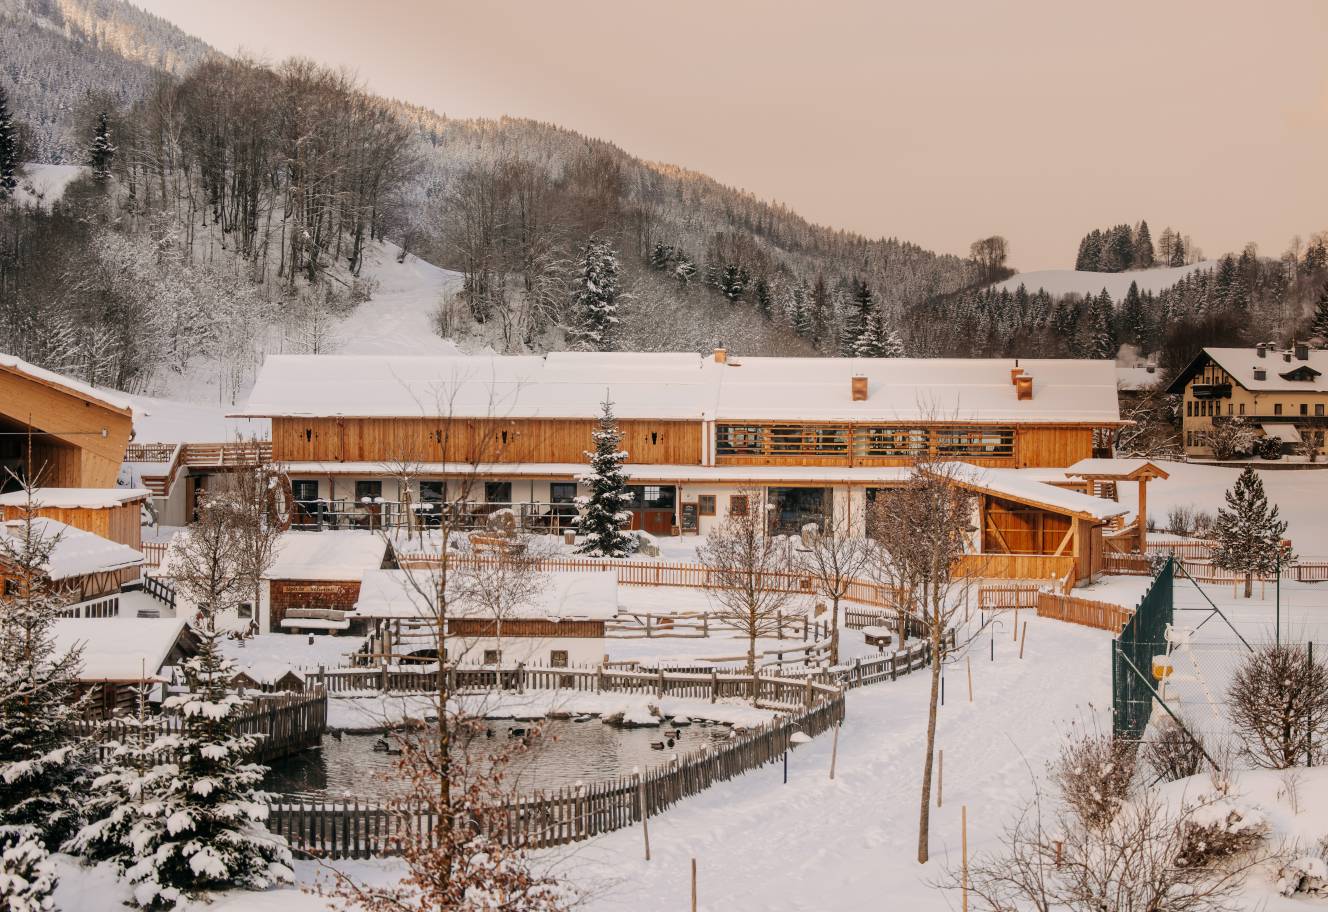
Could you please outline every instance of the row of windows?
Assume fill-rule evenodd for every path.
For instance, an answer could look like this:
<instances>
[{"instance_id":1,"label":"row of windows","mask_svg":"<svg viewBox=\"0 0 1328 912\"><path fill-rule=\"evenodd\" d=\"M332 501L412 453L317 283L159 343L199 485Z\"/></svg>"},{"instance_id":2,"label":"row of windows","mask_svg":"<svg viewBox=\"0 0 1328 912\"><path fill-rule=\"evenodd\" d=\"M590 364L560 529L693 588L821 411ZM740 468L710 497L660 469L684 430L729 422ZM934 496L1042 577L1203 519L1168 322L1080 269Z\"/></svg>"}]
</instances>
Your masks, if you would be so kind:
<instances>
[{"instance_id":1,"label":"row of windows","mask_svg":"<svg viewBox=\"0 0 1328 912\"><path fill-rule=\"evenodd\" d=\"M1301 430L1302 439L1311 440L1316 449L1322 450L1325 442L1325 432L1321 430ZM1206 445L1203 432L1191 431L1185 431L1185 446L1193 447Z\"/></svg>"},{"instance_id":2,"label":"row of windows","mask_svg":"<svg viewBox=\"0 0 1328 912\"><path fill-rule=\"evenodd\" d=\"M1213 400L1202 400L1198 401L1186 401L1186 417L1220 416L1222 412L1220 403ZM1313 407L1313 416L1318 417L1325 417L1325 403L1315 403ZM1309 403L1298 403L1298 414L1302 416L1310 416ZM1278 416L1285 415L1283 403L1273 403L1273 415ZM1246 415L1246 403L1239 403L1237 415L1242 416ZM1233 416L1233 404L1228 401L1226 415Z\"/></svg>"},{"instance_id":3,"label":"row of windows","mask_svg":"<svg viewBox=\"0 0 1328 912\"><path fill-rule=\"evenodd\" d=\"M746 425L722 424L717 426L716 451L719 456L847 456L850 452L857 457L907 457L931 452L959 456L1010 457L1014 455L1014 429L1009 427L939 427L935 428L875 426Z\"/></svg>"}]
</instances>

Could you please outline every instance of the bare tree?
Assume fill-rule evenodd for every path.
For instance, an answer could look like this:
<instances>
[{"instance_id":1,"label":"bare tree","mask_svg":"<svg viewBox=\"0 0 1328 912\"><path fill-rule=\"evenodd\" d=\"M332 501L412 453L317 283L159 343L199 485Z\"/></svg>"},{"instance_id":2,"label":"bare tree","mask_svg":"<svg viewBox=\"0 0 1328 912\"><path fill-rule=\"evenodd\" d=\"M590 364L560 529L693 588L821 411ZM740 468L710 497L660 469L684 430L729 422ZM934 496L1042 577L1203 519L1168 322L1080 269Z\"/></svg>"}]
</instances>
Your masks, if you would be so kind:
<instances>
[{"instance_id":1,"label":"bare tree","mask_svg":"<svg viewBox=\"0 0 1328 912\"><path fill-rule=\"evenodd\" d=\"M833 517L824 530L803 537L803 546L796 554L796 568L811 578L818 593L831 601L831 646L830 661L833 666L839 664L840 648L840 607L852 584L866 574L873 561L873 548L865 538L851 534L851 516Z\"/></svg>"},{"instance_id":2,"label":"bare tree","mask_svg":"<svg viewBox=\"0 0 1328 912\"><path fill-rule=\"evenodd\" d=\"M217 618L237 609L252 591L238 556L243 547L233 492L209 491L200 496L197 508L198 518L173 540L162 569L173 581L180 596L197 611L206 626L214 626Z\"/></svg>"},{"instance_id":3,"label":"bare tree","mask_svg":"<svg viewBox=\"0 0 1328 912\"><path fill-rule=\"evenodd\" d=\"M983 276L989 281L999 277L1008 256L1008 241L1000 235L994 235L973 242L970 246L970 258L981 268Z\"/></svg>"},{"instance_id":4,"label":"bare tree","mask_svg":"<svg viewBox=\"0 0 1328 912\"><path fill-rule=\"evenodd\" d=\"M460 565L453 578L456 584L457 597L465 602L471 614L492 622L499 667L503 665L503 626L506 621L519 616L534 603L547 584L547 576L540 568L540 560L551 552L537 537L513 535L507 547L488 557L476 557Z\"/></svg>"},{"instance_id":5,"label":"bare tree","mask_svg":"<svg viewBox=\"0 0 1328 912\"><path fill-rule=\"evenodd\" d=\"M740 495L747 507L739 513L732 512L707 537L706 543L698 549L698 557L707 570L710 585L705 592L714 607L713 616L739 630L748 640L746 666L748 674L753 676L752 697L756 695L755 676L758 638L779 632L783 612L793 594L779 583L777 575L791 569L791 556L787 542L770 535L767 527L764 494L760 489L744 489Z\"/></svg>"},{"instance_id":6,"label":"bare tree","mask_svg":"<svg viewBox=\"0 0 1328 912\"><path fill-rule=\"evenodd\" d=\"M905 613L923 628L929 645L931 672L928 722L921 792L918 852L918 863L925 863L929 856L929 818L941 668L951 630L974 574L961 572L961 560L967 550L974 511L974 497L956 482L959 463L918 461L908 479L874 506L873 529L885 566L880 575L895 582L904 600L901 609L901 643L907 630Z\"/></svg>"},{"instance_id":7,"label":"bare tree","mask_svg":"<svg viewBox=\"0 0 1328 912\"><path fill-rule=\"evenodd\" d=\"M1231 720L1242 743L1245 755L1257 766L1269 769L1284 769L1304 764L1319 765L1328 756L1328 667L1322 659L1312 660L1303 645L1264 644L1248 654L1238 669L1229 690Z\"/></svg>"},{"instance_id":8,"label":"bare tree","mask_svg":"<svg viewBox=\"0 0 1328 912\"><path fill-rule=\"evenodd\" d=\"M231 554L236 573L252 600L253 617L257 617L264 577L275 561L278 543L285 528L288 524L293 502L281 467L261 460L258 441L252 438L242 448L244 463L231 474L220 478L213 494L218 499L216 508L224 507L230 511L234 549Z\"/></svg>"}]
</instances>

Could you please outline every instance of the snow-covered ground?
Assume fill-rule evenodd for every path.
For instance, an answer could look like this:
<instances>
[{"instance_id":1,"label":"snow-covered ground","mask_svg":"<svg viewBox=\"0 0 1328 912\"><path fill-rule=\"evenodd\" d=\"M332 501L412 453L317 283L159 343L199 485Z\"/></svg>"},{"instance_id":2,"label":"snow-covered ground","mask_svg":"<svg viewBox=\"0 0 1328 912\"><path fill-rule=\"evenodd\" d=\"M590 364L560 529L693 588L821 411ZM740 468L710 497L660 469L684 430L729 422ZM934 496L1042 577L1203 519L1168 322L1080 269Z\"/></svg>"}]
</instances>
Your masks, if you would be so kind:
<instances>
[{"instance_id":1,"label":"snow-covered ground","mask_svg":"<svg viewBox=\"0 0 1328 912\"><path fill-rule=\"evenodd\" d=\"M336 328L337 343L335 347L338 354L371 355L447 355L460 353L456 345L438 336L434 329L433 316L444 293L461 285L461 274L431 265L413 255L407 256L404 263L397 263L399 248L391 243L384 242L368 248L363 275L377 284L371 299L360 306Z\"/></svg>"},{"instance_id":2,"label":"snow-covered ground","mask_svg":"<svg viewBox=\"0 0 1328 912\"><path fill-rule=\"evenodd\" d=\"M271 439L270 419L228 418L235 408L220 404L187 402L155 397L128 395L134 410L135 441L144 443L223 442L252 438Z\"/></svg>"},{"instance_id":3,"label":"snow-covered ground","mask_svg":"<svg viewBox=\"0 0 1328 912\"><path fill-rule=\"evenodd\" d=\"M1078 271L1072 269L1042 270L1017 274L993 286L998 290L1005 289L1013 292L1022 284L1030 293L1042 289L1054 296L1069 294L1098 294L1105 288L1117 303L1127 292L1132 282L1137 282L1140 291L1158 292L1174 284L1191 272L1215 268L1215 261L1202 261L1186 266L1136 270L1114 273Z\"/></svg>"},{"instance_id":4,"label":"snow-covered ground","mask_svg":"<svg viewBox=\"0 0 1328 912\"><path fill-rule=\"evenodd\" d=\"M60 200L69 184L79 177L88 173L88 167L80 165L32 163L24 163L19 178L19 182L13 197L19 205L36 205L47 207Z\"/></svg>"}]
</instances>

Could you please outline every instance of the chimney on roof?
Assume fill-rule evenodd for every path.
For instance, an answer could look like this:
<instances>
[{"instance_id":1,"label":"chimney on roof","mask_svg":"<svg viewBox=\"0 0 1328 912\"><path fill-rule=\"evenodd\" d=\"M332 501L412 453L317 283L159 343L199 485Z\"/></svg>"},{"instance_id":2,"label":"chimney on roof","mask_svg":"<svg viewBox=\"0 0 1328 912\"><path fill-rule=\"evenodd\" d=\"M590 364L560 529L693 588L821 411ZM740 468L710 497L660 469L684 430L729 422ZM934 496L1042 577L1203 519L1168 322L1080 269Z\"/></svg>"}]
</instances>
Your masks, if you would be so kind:
<instances>
[{"instance_id":1,"label":"chimney on roof","mask_svg":"<svg viewBox=\"0 0 1328 912\"><path fill-rule=\"evenodd\" d=\"M1294 344L1295 359L1303 361L1307 361L1309 357L1309 347L1307 342L1295 341Z\"/></svg>"},{"instance_id":2,"label":"chimney on roof","mask_svg":"<svg viewBox=\"0 0 1328 912\"><path fill-rule=\"evenodd\" d=\"M1019 378L1024 372L1023 368L1017 366L1012 368L1011 367L1010 375L1012 384L1017 384Z\"/></svg>"},{"instance_id":3,"label":"chimney on roof","mask_svg":"<svg viewBox=\"0 0 1328 912\"><path fill-rule=\"evenodd\" d=\"M718 347L713 350L713 358L715 363L719 364L723 364L727 362L727 353L725 348L721 347Z\"/></svg>"},{"instance_id":4,"label":"chimney on roof","mask_svg":"<svg viewBox=\"0 0 1328 912\"><path fill-rule=\"evenodd\" d=\"M1266 358L1266 347L1264 343L1258 343L1256 349L1257 357L1262 358Z\"/></svg>"},{"instance_id":5,"label":"chimney on roof","mask_svg":"<svg viewBox=\"0 0 1328 912\"><path fill-rule=\"evenodd\" d=\"M1030 375L1019 375L1015 380L1017 400L1031 400L1033 397L1033 377Z\"/></svg>"},{"instance_id":6,"label":"chimney on roof","mask_svg":"<svg viewBox=\"0 0 1328 912\"><path fill-rule=\"evenodd\" d=\"M868 377L861 375L854 375L851 379L851 391L852 401L864 401L868 399Z\"/></svg>"},{"instance_id":7,"label":"chimney on roof","mask_svg":"<svg viewBox=\"0 0 1328 912\"><path fill-rule=\"evenodd\" d=\"M1284 361L1288 363L1292 360L1292 352L1289 350L1282 352Z\"/></svg>"}]
</instances>

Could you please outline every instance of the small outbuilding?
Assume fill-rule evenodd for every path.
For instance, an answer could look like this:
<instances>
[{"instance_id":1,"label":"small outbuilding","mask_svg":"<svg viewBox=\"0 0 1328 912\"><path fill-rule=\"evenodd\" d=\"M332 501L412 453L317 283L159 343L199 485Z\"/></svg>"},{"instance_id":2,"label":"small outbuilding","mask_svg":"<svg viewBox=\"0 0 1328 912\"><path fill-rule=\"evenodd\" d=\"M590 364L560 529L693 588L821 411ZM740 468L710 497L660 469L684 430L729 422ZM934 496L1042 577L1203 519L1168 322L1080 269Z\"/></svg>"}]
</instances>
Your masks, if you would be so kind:
<instances>
[{"instance_id":1,"label":"small outbuilding","mask_svg":"<svg viewBox=\"0 0 1328 912\"><path fill-rule=\"evenodd\" d=\"M135 577L145 558L140 551L53 519L39 516L32 519L31 534L52 545L42 572L44 576L75 603L70 608L70 612L83 613L93 609L100 614L118 613L118 606L93 607L89 603L101 603L114 598L121 592L122 581L131 570ZM21 518L0 521L0 537L6 540L0 548L0 581L8 589L18 585L20 578L15 564L4 556L22 551L27 522Z\"/></svg>"},{"instance_id":2,"label":"small outbuilding","mask_svg":"<svg viewBox=\"0 0 1328 912\"><path fill-rule=\"evenodd\" d=\"M172 668L197 653L197 638L183 619L175 618L72 618L58 620L54 625L54 642L56 653L61 656L73 648L80 651L81 669L78 676L80 695L89 694L88 715L97 718L105 718L134 711L136 704L135 688L141 683L160 684L174 679Z\"/></svg>"}]
</instances>

